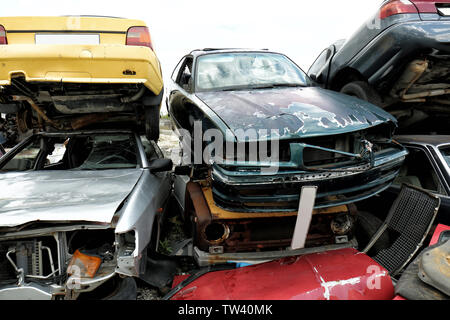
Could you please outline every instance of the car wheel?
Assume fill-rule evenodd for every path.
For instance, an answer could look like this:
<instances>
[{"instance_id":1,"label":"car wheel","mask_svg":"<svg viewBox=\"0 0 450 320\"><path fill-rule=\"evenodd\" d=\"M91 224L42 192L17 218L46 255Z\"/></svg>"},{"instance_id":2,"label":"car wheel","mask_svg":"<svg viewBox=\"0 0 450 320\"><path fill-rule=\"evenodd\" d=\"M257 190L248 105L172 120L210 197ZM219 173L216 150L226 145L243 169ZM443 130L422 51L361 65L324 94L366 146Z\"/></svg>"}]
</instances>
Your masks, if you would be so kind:
<instances>
[{"instance_id":1,"label":"car wheel","mask_svg":"<svg viewBox=\"0 0 450 320\"><path fill-rule=\"evenodd\" d=\"M369 102L378 106L382 106L382 100L379 94L367 83L363 81L354 81L356 82L351 82L347 84L342 88L340 92Z\"/></svg>"},{"instance_id":2,"label":"car wheel","mask_svg":"<svg viewBox=\"0 0 450 320\"><path fill-rule=\"evenodd\" d=\"M355 235L358 242L359 250L363 250L381 226L383 221L378 218L370 213L363 211L359 211L357 217L356 227L355 231ZM387 248L390 242L389 236L385 231L372 248L370 252L375 254L381 250Z\"/></svg>"},{"instance_id":3,"label":"car wheel","mask_svg":"<svg viewBox=\"0 0 450 320\"><path fill-rule=\"evenodd\" d=\"M103 298L103 300L136 300L137 298L137 285L135 279L131 277L127 277L125 278L119 278L117 282L117 286L114 291L109 295Z\"/></svg>"},{"instance_id":4,"label":"car wheel","mask_svg":"<svg viewBox=\"0 0 450 320\"><path fill-rule=\"evenodd\" d=\"M159 107L155 106L150 106L152 107L147 107L145 110L145 130L147 139L157 142L159 138L159 128L160 112Z\"/></svg>"},{"instance_id":5,"label":"car wheel","mask_svg":"<svg viewBox=\"0 0 450 320\"><path fill-rule=\"evenodd\" d=\"M134 278L130 277L121 278L121 277L117 275L112 278L108 280L97 288L90 292L81 293L77 300L137 300L137 287L136 282Z\"/></svg>"}]
</instances>

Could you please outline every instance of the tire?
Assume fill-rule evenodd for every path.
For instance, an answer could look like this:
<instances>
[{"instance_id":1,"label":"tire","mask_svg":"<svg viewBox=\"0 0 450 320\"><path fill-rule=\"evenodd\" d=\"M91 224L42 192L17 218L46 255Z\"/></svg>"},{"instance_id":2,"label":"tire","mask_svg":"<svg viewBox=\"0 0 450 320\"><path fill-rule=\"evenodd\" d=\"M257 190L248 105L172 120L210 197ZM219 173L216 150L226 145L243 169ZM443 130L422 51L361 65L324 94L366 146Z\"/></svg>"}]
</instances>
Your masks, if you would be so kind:
<instances>
[{"instance_id":1,"label":"tire","mask_svg":"<svg viewBox=\"0 0 450 320\"><path fill-rule=\"evenodd\" d=\"M136 282L134 278L130 277L121 278L121 277L117 275L112 278L108 280L97 288L90 292L81 293L77 300L137 300L137 287Z\"/></svg>"},{"instance_id":2,"label":"tire","mask_svg":"<svg viewBox=\"0 0 450 320\"><path fill-rule=\"evenodd\" d=\"M159 128L160 112L159 107L155 106L145 107L145 132L147 139L152 140L156 142L158 141L160 132L159 133Z\"/></svg>"},{"instance_id":3,"label":"tire","mask_svg":"<svg viewBox=\"0 0 450 320\"><path fill-rule=\"evenodd\" d=\"M368 212L363 211L359 211L357 217L356 227L355 231L355 235L358 241L359 250L363 250L384 222L380 219ZM381 250L387 248L390 243L389 235L385 231L372 248L370 252L375 254Z\"/></svg>"},{"instance_id":4,"label":"tire","mask_svg":"<svg viewBox=\"0 0 450 320\"><path fill-rule=\"evenodd\" d=\"M137 285L135 279L131 277L127 277L125 278L121 278L118 280L118 284L115 291L108 296L103 299L105 300L136 300L137 298Z\"/></svg>"},{"instance_id":5,"label":"tire","mask_svg":"<svg viewBox=\"0 0 450 320\"><path fill-rule=\"evenodd\" d=\"M367 83L363 81L354 81L356 82L351 82L342 87L340 91L342 93L359 98L359 99L367 101L373 104L378 106L382 106L382 100L379 94Z\"/></svg>"}]
</instances>

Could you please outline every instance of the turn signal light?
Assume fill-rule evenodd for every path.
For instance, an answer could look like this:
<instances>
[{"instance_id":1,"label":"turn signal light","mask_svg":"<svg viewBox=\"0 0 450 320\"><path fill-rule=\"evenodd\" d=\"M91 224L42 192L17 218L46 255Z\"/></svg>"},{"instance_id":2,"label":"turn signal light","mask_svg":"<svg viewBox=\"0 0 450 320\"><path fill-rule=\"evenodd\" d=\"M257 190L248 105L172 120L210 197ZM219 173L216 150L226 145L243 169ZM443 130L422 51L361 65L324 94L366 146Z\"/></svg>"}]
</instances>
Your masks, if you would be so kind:
<instances>
[{"instance_id":1,"label":"turn signal light","mask_svg":"<svg viewBox=\"0 0 450 320\"><path fill-rule=\"evenodd\" d=\"M6 32L5 28L1 25L0 26L0 45L6 45L7 43Z\"/></svg>"},{"instance_id":2,"label":"turn signal light","mask_svg":"<svg viewBox=\"0 0 450 320\"><path fill-rule=\"evenodd\" d=\"M414 4L408 0L391 0L382 7L380 11L380 19L384 19L390 16L396 15L398 14L413 13L418 14L418 12Z\"/></svg>"},{"instance_id":3,"label":"turn signal light","mask_svg":"<svg viewBox=\"0 0 450 320\"><path fill-rule=\"evenodd\" d=\"M83 277L93 278L100 266L102 261L100 257L92 256L81 253L79 250L76 250L73 255L68 267L68 274L76 276Z\"/></svg>"}]
</instances>

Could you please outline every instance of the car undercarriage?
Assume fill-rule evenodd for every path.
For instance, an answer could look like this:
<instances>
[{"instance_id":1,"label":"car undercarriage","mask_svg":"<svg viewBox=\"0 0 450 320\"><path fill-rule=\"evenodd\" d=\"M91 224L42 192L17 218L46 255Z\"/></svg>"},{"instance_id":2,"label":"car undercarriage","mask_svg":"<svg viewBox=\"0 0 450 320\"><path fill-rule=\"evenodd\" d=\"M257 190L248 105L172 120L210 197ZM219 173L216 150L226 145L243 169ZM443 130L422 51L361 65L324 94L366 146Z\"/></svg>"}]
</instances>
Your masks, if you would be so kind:
<instances>
[{"instance_id":1,"label":"car undercarriage","mask_svg":"<svg viewBox=\"0 0 450 320\"><path fill-rule=\"evenodd\" d=\"M399 119L400 127L397 133L406 132L414 132L417 134L423 132L437 132L443 134L448 133L448 128L444 125L444 121L440 121L442 125L438 126L424 126L422 122L426 121L429 118L435 120L440 118L449 119L448 107L449 103L450 87L448 80L450 77L450 54L443 52L435 51L433 54L425 55L413 59L408 62L404 70L395 82L390 88L386 88L386 95L384 95L383 107Z\"/></svg>"},{"instance_id":2,"label":"car undercarriage","mask_svg":"<svg viewBox=\"0 0 450 320\"><path fill-rule=\"evenodd\" d=\"M7 146L12 146L34 132L39 131L47 131L51 132L95 128L134 128L146 133L147 126L159 121L159 111L162 95L156 96L143 85L135 84L107 84L45 83L30 83L21 78L13 78L10 86L4 86L0 88L0 111L6 115L0 127L7 141Z\"/></svg>"}]
</instances>

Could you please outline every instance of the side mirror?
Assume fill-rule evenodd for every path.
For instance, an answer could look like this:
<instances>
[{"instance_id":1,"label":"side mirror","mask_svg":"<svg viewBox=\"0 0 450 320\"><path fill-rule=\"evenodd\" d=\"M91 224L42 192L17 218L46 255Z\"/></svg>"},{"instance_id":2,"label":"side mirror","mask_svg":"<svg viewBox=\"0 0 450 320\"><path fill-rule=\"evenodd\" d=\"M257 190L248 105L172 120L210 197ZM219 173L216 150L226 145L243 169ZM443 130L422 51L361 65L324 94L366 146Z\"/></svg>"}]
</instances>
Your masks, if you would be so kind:
<instances>
[{"instance_id":1,"label":"side mirror","mask_svg":"<svg viewBox=\"0 0 450 320\"><path fill-rule=\"evenodd\" d=\"M317 81L317 77L316 74L312 74L308 76L314 81Z\"/></svg>"},{"instance_id":2,"label":"side mirror","mask_svg":"<svg viewBox=\"0 0 450 320\"><path fill-rule=\"evenodd\" d=\"M151 173L164 172L171 171L173 166L173 163L171 159L161 158L163 159L156 159L150 162L148 169L149 169Z\"/></svg>"}]
</instances>

